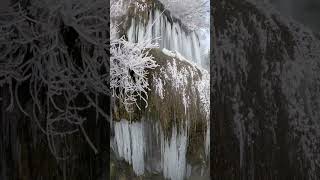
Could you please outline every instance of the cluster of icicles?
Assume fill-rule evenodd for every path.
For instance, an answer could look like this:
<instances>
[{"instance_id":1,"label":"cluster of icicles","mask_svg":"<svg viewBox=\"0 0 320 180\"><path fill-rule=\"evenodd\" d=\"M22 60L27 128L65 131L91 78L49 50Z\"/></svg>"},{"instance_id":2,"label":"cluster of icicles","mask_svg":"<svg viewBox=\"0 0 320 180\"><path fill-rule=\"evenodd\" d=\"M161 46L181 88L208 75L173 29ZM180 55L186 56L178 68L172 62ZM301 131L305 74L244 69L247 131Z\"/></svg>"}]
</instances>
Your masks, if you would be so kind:
<instances>
[{"instance_id":1,"label":"cluster of icicles","mask_svg":"<svg viewBox=\"0 0 320 180\"><path fill-rule=\"evenodd\" d=\"M127 32L128 41L135 42L140 42L144 40L154 40L158 43L160 48L165 48L172 51L176 51L183 55L187 59L192 61L199 65L204 64L200 48L200 42L196 32L187 30L181 26L179 22L170 21L168 16L156 9L152 9L148 11L149 17L146 23L143 18L132 18L130 26Z\"/></svg>"},{"instance_id":2,"label":"cluster of icicles","mask_svg":"<svg viewBox=\"0 0 320 180\"><path fill-rule=\"evenodd\" d=\"M175 180L182 180L191 175L192 167L187 161L186 156L188 144L188 124L180 124L178 129L177 125L174 125L171 132L164 133L160 124L156 121L146 120L144 119L139 122L133 122L131 123L124 119L119 122L114 122L114 129L115 135L111 142L111 146L114 152L121 158L125 159L130 164L131 164L136 175L143 175L146 171L151 172L162 173L165 178ZM169 138L166 134L172 134ZM208 146L206 142L205 147ZM187 127L181 127L185 125Z\"/></svg>"}]
</instances>

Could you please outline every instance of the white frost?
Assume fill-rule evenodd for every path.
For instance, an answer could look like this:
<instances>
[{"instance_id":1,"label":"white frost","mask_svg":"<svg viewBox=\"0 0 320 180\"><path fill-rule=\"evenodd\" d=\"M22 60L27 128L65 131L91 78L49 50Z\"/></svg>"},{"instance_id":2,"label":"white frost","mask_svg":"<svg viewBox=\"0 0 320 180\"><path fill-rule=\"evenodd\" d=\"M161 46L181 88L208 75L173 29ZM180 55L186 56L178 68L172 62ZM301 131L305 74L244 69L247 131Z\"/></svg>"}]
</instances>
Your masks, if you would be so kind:
<instances>
[{"instance_id":1,"label":"white frost","mask_svg":"<svg viewBox=\"0 0 320 180\"><path fill-rule=\"evenodd\" d=\"M164 87L163 87L164 85L161 79L159 78L155 78L153 75L153 81L156 89L155 89L158 94L162 100L163 98L164 100Z\"/></svg>"}]
</instances>

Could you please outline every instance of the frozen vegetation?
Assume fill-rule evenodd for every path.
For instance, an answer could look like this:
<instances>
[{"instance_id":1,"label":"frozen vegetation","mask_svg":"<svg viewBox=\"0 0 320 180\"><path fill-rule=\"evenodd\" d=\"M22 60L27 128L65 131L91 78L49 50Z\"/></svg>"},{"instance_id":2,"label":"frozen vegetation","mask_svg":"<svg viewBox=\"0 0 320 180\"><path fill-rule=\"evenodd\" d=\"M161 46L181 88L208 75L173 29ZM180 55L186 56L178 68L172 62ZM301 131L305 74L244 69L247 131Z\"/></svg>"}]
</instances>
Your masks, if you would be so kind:
<instances>
[{"instance_id":1,"label":"frozen vegetation","mask_svg":"<svg viewBox=\"0 0 320 180\"><path fill-rule=\"evenodd\" d=\"M108 48L106 45L108 32L106 15L108 11L105 2L101 0L95 1L54 1L50 0L44 2L39 0L28 3L16 2L9 3L9 7L1 11L0 30L0 50L1 54L0 65L0 86L9 92L7 99L11 100L5 109L6 113L17 108L27 117L36 122L40 130L46 137L49 149L56 159L67 159L68 155L61 154L55 139L61 137L71 136L79 133L83 134L88 144L96 154L98 151L84 130L83 124L87 121L87 117L81 116L79 112L95 107L99 116L103 116L105 120L110 120L109 116L100 105L96 95L109 96L108 75L106 69L109 69L108 54L104 51ZM29 99L32 111L22 103L21 99ZM23 96L19 93L23 87L26 92ZM82 99L81 104L78 99Z\"/></svg>"},{"instance_id":2,"label":"frozen vegetation","mask_svg":"<svg viewBox=\"0 0 320 180\"><path fill-rule=\"evenodd\" d=\"M101 173L96 170L105 168L105 164L96 163L99 159L109 159L104 150L107 139L107 126L110 121L109 104L110 100L109 75L108 71L110 67L108 39L109 35L108 18L109 9L106 0L79 0L75 1L61 0L47 0L15 1L5 0L1 1L0 16L0 122L0 150L1 158L0 179L87 179L94 179L91 177L101 177ZM104 134L98 137L93 134ZM100 157L96 158L98 152Z\"/></svg>"}]
</instances>

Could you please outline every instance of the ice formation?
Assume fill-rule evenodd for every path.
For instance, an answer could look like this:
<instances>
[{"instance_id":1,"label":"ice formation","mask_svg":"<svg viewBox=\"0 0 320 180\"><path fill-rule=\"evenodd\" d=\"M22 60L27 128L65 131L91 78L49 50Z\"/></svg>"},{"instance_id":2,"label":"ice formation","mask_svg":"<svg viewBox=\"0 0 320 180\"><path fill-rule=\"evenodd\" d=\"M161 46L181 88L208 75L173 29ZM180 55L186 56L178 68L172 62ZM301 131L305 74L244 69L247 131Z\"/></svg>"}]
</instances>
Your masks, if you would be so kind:
<instances>
[{"instance_id":1,"label":"ice formation","mask_svg":"<svg viewBox=\"0 0 320 180\"><path fill-rule=\"evenodd\" d=\"M121 120L120 122L116 122L114 127L115 129L115 139L118 155L122 158L123 158L130 164L132 164L134 172L138 175L142 175L144 172L144 164L145 144L143 131L143 127L142 124L137 122L131 123L130 123L126 120Z\"/></svg>"},{"instance_id":2,"label":"ice formation","mask_svg":"<svg viewBox=\"0 0 320 180\"><path fill-rule=\"evenodd\" d=\"M194 31L189 31L182 26L180 22L175 22L174 20L170 21L171 17L169 17L161 12L157 9L150 9L148 13L149 17L147 24L142 20L131 18L131 25L128 30L127 33L128 40L132 42L138 42L144 39L153 39L159 44L160 48L165 48L172 51L176 51L180 52L183 56L199 65L206 64L202 58L200 41L196 32Z\"/></svg>"},{"instance_id":3,"label":"ice formation","mask_svg":"<svg viewBox=\"0 0 320 180\"><path fill-rule=\"evenodd\" d=\"M161 127L159 123L154 121L143 120L140 122L135 122L131 123L124 119L119 122L115 122L114 128L115 134L111 148L122 158L130 164L132 164L134 172L138 175L142 175L146 170L156 172L161 172L165 178L176 180L183 180L187 175L187 167L191 165L187 165L186 155L188 143L188 138L187 129L182 127L178 128L175 125L172 129L170 138L168 137Z\"/></svg>"},{"instance_id":4,"label":"ice formation","mask_svg":"<svg viewBox=\"0 0 320 180\"><path fill-rule=\"evenodd\" d=\"M164 177L167 178L174 180L183 180L186 174L187 161L186 160L187 145L188 139L187 131L184 128L178 135L177 130L177 129L175 126L172 131L172 134L170 139L165 139L163 135L161 138L161 150L162 156L161 163L163 170Z\"/></svg>"}]
</instances>

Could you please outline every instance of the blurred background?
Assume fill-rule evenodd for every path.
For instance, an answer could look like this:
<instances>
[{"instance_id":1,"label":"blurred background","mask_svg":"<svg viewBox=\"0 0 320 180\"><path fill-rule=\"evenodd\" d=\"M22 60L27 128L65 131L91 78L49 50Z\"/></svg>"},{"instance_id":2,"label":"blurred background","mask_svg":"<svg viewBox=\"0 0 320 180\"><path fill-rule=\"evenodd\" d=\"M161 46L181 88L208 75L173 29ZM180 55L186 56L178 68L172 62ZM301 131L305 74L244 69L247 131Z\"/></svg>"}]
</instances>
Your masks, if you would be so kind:
<instances>
[{"instance_id":1,"label":"blurred background","mask_svg":"<svg viewBox=\"0 0 320 180\"><path fill-rule=\"evenodd\" d=\"M312 30L316 32L320 32L320 10L319 12L320 6L320 0L270 0L271 3L282 13L287 16L291 17L296 20L312 29Z\"/></svg>"}]
</instances>

